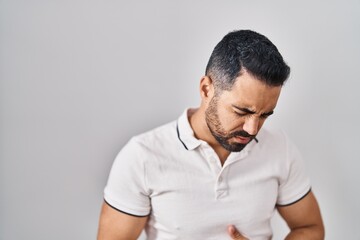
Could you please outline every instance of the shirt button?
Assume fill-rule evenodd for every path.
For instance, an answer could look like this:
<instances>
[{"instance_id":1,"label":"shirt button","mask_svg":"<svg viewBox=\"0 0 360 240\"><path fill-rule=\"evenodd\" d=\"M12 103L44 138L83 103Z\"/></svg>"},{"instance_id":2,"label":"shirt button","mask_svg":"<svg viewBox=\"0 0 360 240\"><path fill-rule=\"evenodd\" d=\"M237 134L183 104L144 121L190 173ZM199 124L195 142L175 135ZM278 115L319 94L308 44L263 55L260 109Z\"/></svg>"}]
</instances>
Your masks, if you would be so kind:
<instances>
[{"instance_id":1,"label":"shirt button","mask_svg":"<svg viewBox=\"0 0 360 240\"><path fill-rule=\"evenodd\" d=\"M218 181L221 182L222 182L223 178L221 177L219 177Z\"/></svg>"}]
</instances>

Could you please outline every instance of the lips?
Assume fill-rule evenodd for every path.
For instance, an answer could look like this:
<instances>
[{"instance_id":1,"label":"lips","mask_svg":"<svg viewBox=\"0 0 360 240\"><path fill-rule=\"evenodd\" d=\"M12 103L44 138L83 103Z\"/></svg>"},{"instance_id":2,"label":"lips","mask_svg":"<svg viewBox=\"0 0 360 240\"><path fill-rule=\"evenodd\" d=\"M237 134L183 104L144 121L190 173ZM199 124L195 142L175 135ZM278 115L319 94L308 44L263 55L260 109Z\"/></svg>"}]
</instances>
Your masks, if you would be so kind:
<instances>
[{"instance_id":1,"label":"lips","mask_svg":"<svg viewBox=\"0 0 360 240\"><path fill-rule=\"evenodd\" d=\"M235 137L234 138L234 139L237 143L246 144L250 142L251 138L249 137L243 137L237 136Z\"/></svg>"}]
</instances>

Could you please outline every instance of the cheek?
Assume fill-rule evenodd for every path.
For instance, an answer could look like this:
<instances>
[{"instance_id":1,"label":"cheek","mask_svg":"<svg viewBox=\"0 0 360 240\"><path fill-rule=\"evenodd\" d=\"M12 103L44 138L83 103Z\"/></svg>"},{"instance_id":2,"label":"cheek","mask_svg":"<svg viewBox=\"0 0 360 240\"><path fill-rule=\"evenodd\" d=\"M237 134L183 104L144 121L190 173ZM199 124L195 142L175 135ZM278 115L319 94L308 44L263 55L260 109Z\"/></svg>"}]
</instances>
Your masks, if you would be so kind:
<instances>
[{"instance_id":1,"label":"cheek","mask_svg":"<svg viewBox=\"0 0 360 240\"><path fill-rule=\"evenodd\" d=\"M237 119L225 109L223 108L219 108L217 113L218 117L218 121L223 129L224 130L227 132L231 131L234 127L235 129L238 121L238 119Z\"/></svg>"},{"instance_id":2,"label":"cheek","mask_svg":"<svg viewBox=\"0 0 360 240\"><path fill-rule=\"evenodd\" d=\"M223 119L222 123L223 127L227 132L231 132L235 131L242 130L242 127L244 123L244 119L237 116L233 116L229 115L228 117L224 118Z\"/></svg>"}]
</instances>

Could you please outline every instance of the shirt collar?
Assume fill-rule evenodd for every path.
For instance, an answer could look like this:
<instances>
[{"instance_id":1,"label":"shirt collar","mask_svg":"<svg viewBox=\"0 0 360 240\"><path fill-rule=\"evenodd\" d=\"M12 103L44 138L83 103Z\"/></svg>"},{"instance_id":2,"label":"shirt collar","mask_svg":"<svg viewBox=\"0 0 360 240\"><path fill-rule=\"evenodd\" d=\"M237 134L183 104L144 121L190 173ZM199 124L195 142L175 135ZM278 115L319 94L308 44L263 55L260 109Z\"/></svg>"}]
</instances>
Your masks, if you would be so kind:
<instances>
[{"instance_id":1,"label":"shirt collar","mask_svg":"<svg viewBox=\"0 0 360 240\"><path fill-rule=\"evenodd\" d=\"M184 146L187 150L192 150L196 148L201 144L201 140L197 139L194 135L194 132L189 122L188 117L189 111L190 111L194 110L187 108L183 113L178 119L177 124L177 134L179 139Z\"/></svg>"}]
</instances>

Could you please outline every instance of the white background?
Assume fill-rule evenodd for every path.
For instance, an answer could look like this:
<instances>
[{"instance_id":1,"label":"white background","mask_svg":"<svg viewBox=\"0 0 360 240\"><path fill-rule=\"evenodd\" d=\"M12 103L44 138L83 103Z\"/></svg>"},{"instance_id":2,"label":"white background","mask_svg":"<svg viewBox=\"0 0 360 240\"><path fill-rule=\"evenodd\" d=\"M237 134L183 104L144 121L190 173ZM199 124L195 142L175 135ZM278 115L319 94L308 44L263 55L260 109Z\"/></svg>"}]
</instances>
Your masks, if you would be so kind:
<instances>
[{"instance_id":1,"label":"white background","mask_svg":"<svg viewBox=\"0 0 360 240\"><path fill-rule=\"evenodd\" d=\"M292 69L291 78L284 88L275 114L266 124L285 129L302 151L313 186L321 207L327 231L327 239L360 239L360 209L359 205L360 187L359 127L360 117L359 103L360 73L360 4L359 0L317 1L258 1L189 1L147 1L15 0L0 0L0 236L0 240L32 240L95 239L102 194L112 162L116 154L130 137L177 118L187 106L196 107L199 102L198 85L213 47L229 31L237 29L253 29L268 36L277 46ZM284 223L277 217L273 221L275 239L281 239L286 231Z\"/></svg>"}]
</instances>

